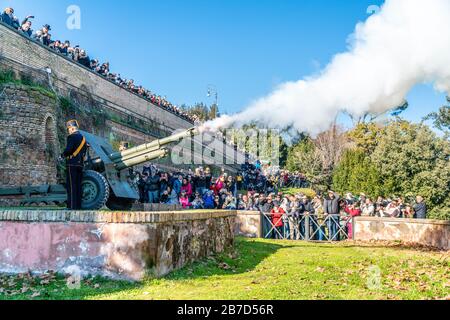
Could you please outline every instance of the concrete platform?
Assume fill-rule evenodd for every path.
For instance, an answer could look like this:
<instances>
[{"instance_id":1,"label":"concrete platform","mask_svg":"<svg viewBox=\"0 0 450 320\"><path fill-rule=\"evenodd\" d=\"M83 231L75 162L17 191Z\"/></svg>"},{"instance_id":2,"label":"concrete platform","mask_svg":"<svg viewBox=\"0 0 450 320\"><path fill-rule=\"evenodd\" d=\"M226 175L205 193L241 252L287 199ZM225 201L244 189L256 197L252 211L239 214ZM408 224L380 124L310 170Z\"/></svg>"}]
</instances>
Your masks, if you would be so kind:
<instances>
[{"instance_id":1,"label":"concrete platform","mask_svg":"<svg viewBox=\"0 0 450 320\"><path fill-rule=\"evenodd\" d=\"M52 270L59 273L70 274L75 270L83 276L97 275L109 278L136 281L142 280L146 275L161 277L190 263L213 254L222 252L233 245L236 211L192 211L151 213L147 212L80 212L58 211L0 211L0 273L23 273L29 271L39 273Z\"/></svg>"}]
</instances>

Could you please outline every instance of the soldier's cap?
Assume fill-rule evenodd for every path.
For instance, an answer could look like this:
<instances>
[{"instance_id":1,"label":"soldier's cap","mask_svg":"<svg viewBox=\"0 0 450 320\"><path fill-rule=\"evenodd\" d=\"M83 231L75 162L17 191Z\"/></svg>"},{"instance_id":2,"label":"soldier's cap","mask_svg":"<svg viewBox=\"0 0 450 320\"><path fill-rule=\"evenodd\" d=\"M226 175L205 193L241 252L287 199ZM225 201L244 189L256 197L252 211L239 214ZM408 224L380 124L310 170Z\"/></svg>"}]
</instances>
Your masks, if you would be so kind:
<instances>
[{"instance_id":1,"label":"soldier's cap","mask_svg":"<svg viewBox=\"0 0 450 320\"><path fill-rule=\"evenodd\" d=\"M79 124L78 124L77 120L71 120L66 123L66 127L69 128L73 127L75 128L79 128Z\"/></svg>"},{"instance_id":2,"label":"soldier's cap","mask_svg":"<svg viewBox=\"0 0 450 320\"><path fill-rule=\"evenodd\" d=\"M47 24L46 23L43 27L44 29L48 29L50 31L51 30L51 26Z\"/></svg>"}]
</instances>

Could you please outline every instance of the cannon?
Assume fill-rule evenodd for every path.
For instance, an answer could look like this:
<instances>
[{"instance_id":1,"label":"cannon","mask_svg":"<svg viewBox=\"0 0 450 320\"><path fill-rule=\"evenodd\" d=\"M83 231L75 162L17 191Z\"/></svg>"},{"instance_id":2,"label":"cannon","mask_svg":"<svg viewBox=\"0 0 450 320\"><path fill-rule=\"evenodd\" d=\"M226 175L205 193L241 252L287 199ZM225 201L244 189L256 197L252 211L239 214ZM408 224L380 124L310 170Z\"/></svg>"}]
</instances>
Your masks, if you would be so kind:
<instances>
[{"instance_id":1,"label":"cannon","mask_svg":"<svg viewBox=\"0 0 450 320\"><path fill-rule=\"evenodd\" d=\"M195 127L183 132L120 152L115 152L110 144L104 139L84 131L80 131L86 139L89 148L87 156L82 184L82 210L99 210L105 206L112 210L130 210L135 202L139 199L139 193L132 185L130 177L130 168L152 161L166 157L169 152L166 147L185 138L193 137L199 133ZM41 186L29 186L6 189L0 189L0 197L22 196L21 205L27 205L41 204L46 205L64 203L67 199L67 193L64 185L45 185Z\"/></svg>"}]
</instances>

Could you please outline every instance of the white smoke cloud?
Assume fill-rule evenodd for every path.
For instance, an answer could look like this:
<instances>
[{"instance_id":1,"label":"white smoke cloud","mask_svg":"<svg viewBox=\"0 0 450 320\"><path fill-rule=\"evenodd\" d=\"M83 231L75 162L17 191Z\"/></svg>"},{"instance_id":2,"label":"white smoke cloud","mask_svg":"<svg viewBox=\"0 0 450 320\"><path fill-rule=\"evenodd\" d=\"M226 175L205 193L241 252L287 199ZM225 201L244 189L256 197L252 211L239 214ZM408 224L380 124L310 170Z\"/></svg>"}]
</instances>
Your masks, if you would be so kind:
<instances>
[{"instance_id":1,"label":"white smoke cloud","mask_svg":"<svg viewBox=\"0 0 450 320\"><path fill-rule=\"evenodd\" d=\"M292 126L299 131L314 134L320 133L328 128L340 112L345 111L357 117L369 113L381 113L403 104L408 93L417 83L433 83L437 91L450 93L450 0L387 0L380 12L368 18L366 22L357 24L355 31L351 36L348 52L336 55L331 62L319 75L294 82L289 82L280 86L271 94L254 102L244 112L231 116L225 116L205 124L204 129L214 130L231 126L238 126L255 121L273 128L284 128Z\"/></svg>"}]
</instances>

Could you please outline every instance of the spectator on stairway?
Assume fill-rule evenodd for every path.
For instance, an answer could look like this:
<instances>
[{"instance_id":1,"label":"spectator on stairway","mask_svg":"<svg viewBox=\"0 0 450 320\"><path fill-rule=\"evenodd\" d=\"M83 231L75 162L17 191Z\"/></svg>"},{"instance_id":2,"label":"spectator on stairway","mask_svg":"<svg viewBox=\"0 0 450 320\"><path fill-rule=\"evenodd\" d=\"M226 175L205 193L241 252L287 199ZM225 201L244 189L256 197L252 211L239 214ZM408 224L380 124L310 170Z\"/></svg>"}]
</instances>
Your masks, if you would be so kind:
<instances>
[{"instance_id":1,"label":"spectator on stairway","mask_svg":"<svg viewBox=\"0 0 450 320\"><path fill-rule=\"evenodd\" d=\"M167 203L167 204L172 205L178 205L180 204L179 200L179 196L176 190L168 188L168 191L170 191L169 199Z\"/></svg>"},{"instance_id":2,"label":"spectator on stairway","mask_svg":"<svg viewBox=\"0 0 450 320\"><path fill-rule=\"evenodd\" d=\"M196 210L203 209L204 209L204 202L202 198L202 197L198 191L197 193L196 191L194 200L192 202L192 208Z\"/></svg>"},{"instance_id":3,"label":"spectator on stairway","mask_svg":"<svg viewBox=\"0 0 450 320\"><path fill-rule=\"evenodd\" d=\"M183 185L183 177L182 175L178 175L178 179L174 180L173 185L173 190L179 195L181 194L181 190Z\"/></svg>"},{"instance_id":4,"label":"spectator on stairway","mask_svg":"<svg viewBox=\"0 0 450 320\"><path fill-rule=\"evenodd\" d=\"M159 175L153 169L151 173L151 174L147 181L147 186L149 203L154 204L159 203L159 198L160 184L159 186L160 179Z\"/></svg>"},{"instance_id":5,"label":"spectator on stairway","mask_svg":"<svg viewBox=\"0 0 450 320\"><path fill-rule=\"evenodd\" d=\"M214 209L215 205L215 199L213 191L206 191L203 197L204 207L204 209Z\"/></svg>"},{"instance_id":6,"label":"spectator on stairway","mask_svg":"<svg viewBox=\"0 0 450 320\"><path fill-rule=\"evenodd\" d=\"M190 198L192 196L193 192L192 186L188 179L186 178L185 177L182 181L181 192L183 193L184 191L188 198Z\"/></svg>"},{"instance_id":7,"label":"spectator on stairway","mask_svg":"<svg viewBox=\"0 0 450 320\"><path fill-rule=\"evenodd\" d=\"M169 196L170 188L166 188L165 190L160 193L159 202L162 204L167 204L169 201Z\"/></svg>"},{"instance_id":8,"label":"spectator on stairway","mask_svg":"<svg viewBox=\"0 0 450 320\"><path fill-rule=\"evenodd\" d=\"M180 196L179 201L183 208L184 209L189 209L192 205L189 200L189 196L187 195L186 191L181 191L181 195Z\"/></svg>"},{"instance_id":9,"label":"spectator on stairway","mask_svg":"<svg viewBox=\"0 0 450 320\"><path fill-rule=\"evenodd\" d=\"M161 194L167 190L169 186L169 178L167 173L164 172L160 174L160 183L159 181L160 189L160 194Z\"/></svg>"}]
</instances>

